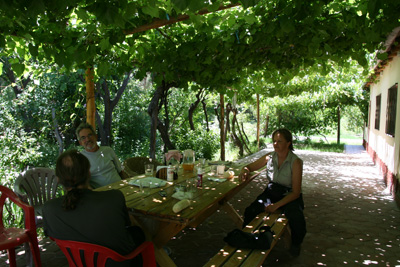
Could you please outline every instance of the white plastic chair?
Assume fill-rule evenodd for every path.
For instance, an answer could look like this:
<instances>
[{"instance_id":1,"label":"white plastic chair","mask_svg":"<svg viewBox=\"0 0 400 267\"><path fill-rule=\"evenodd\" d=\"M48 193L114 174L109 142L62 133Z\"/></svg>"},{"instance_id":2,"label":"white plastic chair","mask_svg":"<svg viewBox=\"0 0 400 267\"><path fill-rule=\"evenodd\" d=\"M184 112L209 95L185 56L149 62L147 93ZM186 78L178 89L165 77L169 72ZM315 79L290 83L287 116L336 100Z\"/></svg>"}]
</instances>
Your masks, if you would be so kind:
<instances>
[{"instance_id":1,"label":"white plastic chair","mask_svg":"<svg viewBox=\"0 0 400 267\"><path fill-rule=\"evenodd\" d=\"M61 191L59 187L58 181L56 176L54 170L48 168L39 167L35 168L29 169L21 173L16 180L14 184L14 190L17 195L25 202L34 207L36 219L36 227L43 227L42 216L42 208L45 202L56 197L57 193Z\"/></svg>"}]
</instances>

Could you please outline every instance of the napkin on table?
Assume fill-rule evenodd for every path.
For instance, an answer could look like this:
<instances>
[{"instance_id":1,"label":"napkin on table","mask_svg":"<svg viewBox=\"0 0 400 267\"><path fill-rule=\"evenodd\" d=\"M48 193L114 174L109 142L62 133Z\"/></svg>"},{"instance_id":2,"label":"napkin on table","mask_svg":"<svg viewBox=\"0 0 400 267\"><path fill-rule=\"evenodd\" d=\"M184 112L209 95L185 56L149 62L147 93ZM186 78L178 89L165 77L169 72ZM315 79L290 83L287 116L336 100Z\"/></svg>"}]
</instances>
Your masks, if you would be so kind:
<instances>
[{"instance_id":1,"label":"napkin on table","mask_svg":"<svg viewBox=\"0 0 400 267\"><path fill-rule=\"evenodd\" d=\"M208 180L216 182L223 182L227 180L226 178L219 178L209 177Z\"/></svg>"},{"instance_id":2,"label":"napkin on table","mask_svg":"<svg viewBox=\"0 0 400 267\"><path fill-rule=\"evenodd\" d=\"M193 194L192 192L188 192L178 191L179 192L175 192L172 196L174 198L181 200L185 199L189 199L193 198Z\"/></svg>"},{"instance_id":3,"label":"napkin on table","mask_svg":"<svg viewBox=\"0 0 400 267\"><path fill-rule=\"evenodd\" d=\"M167 181L154 177L148 177L144 178L136 179L129 181L129 184L136 186L139 186L139 181L140 181L143 187L156 188L165 186L167 183Z\"/></svg>"},{"instance_id":4,"label":"napkin on table","mask_svg":"<svg viewBox=\"0 0 400 267\"><path fill-rule=\"evenodd\" d=\"M233 162L227 161L209 161L208 164L211 165L229 165Z\"/></svg>"}]
</instances>

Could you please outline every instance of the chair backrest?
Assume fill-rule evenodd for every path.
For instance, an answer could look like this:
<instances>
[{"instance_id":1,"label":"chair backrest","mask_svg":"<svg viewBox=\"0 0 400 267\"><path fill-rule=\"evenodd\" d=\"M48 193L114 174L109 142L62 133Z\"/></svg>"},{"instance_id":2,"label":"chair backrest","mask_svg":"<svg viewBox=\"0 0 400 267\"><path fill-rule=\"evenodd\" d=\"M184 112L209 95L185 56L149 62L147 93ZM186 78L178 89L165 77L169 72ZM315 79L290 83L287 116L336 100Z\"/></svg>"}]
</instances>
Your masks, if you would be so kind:
<instances>
[{"instance_id":1,"label":"chair backrest","mask_svg":"<svg viewBox=\"0 0 400 267\"><path fill-rule=\"evenodd\" d=\"M35 207L41 206L47 201L56 197L58 186L58 181L56 176L54 170L47 168L38 167L36 168L29 169L19 175L14 184L14 190L18 195L24 199L26 197L29 204Z\"/></svg>"},{"instance_id":2,"label":"chair backrest","mask_svg":"<svg viewBox=\"0 0 400 267\"><path fill-rule=\"evenodd\" d=\"M132 252L129 254L124 256L106 247L94 244L74 241L66 240L61 240L52 238L57 244L67 258L70 267L71 266L81 267L86 266L94 266L101 267L105 266L107 259L111 259L117 262L120 262L132 259L141 254L143 259L143 266L156 266L154 251L154 247L152 242L147 241L143 243Z\"/></svg>"},{"instance_id":3,"label":"chair backrest","mask_svg":"<svg viewBox=\"0 0 400 267\"><path fill-rule=\"evenodd\" d=\"M144 165L147 163L153 163L155 167L163 165L157 161L154 160L150 161L150 159L146 157L132 157L127 159L124 162L124 170L128 175L133 176L143 174L145 173L145 169Z\"/></svg>"},{"instance_id":4,"label":"chair backrest","mask_svg":"<svg viewBox=\"0 0 400 267\"><path fill-rule=\"evenodd\" d=\"M35 217L34 208L31 206L25 203L10 189L4 186L0 186L0 190L1 194L0 199L0 228L4 228L3 219L3 209L5 202L7 198L21 208L24 212L25 224L25 228L29 230L31 233L32 237L36 238L36 230Z\"/></svg>"}]
</instances>

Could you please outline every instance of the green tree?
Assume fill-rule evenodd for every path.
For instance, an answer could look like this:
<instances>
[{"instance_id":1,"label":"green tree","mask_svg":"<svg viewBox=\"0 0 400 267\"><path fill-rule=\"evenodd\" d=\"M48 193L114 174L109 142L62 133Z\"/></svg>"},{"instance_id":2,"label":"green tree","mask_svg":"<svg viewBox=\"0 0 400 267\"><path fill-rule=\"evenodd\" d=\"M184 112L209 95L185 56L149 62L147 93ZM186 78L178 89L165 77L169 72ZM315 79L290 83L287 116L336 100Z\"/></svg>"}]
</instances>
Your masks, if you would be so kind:
<instances>
[{"instance_id":1,"label":"green tree","mask_svg":"<svg viewBox=\"0 0 400 267\"><path fill-rule=\"evenodd\" d=\"M135 68L134 77L140 80L150 72L157 88L153 107L161 107L168 102L159 93L168 94L168 90L173 87L185 91L193 81L201 88L222 93L233 94L232 88L242 96L258 94L261 86L241 86L247 78L257 75L257 79L268 85L270 96L279 95L299 94L303 91L314 91L319 86L294 86L290 82L293 78L316 74L322 77L333 71L331 61L345 66L352 59L365 68L368 63L366 56L377 48L391 30L399 25L397 10L400 4L396 1L384 1L366 0L345 2L341 1L263 1L245 0L229 2L220 0L208 1L129 1L96 1L91 3L71 1L40 1L34 4L25 1L13 0L6 3L0 3L0 45L2 55L16 55L10 65L18 78L31 72L36 62L45 62L52 69L61 72L92 67L96 70L96 80L128 72ZM169 127L166 120L157 128L167 146L169 137L165 131ZM150 136L156 141L156 116L161 111L149 106L150 110L155 112ZM187 14L189 19L184 22L174 23ZM107 102L103 108L106 113Z\"/></svg>"}]
</instances>

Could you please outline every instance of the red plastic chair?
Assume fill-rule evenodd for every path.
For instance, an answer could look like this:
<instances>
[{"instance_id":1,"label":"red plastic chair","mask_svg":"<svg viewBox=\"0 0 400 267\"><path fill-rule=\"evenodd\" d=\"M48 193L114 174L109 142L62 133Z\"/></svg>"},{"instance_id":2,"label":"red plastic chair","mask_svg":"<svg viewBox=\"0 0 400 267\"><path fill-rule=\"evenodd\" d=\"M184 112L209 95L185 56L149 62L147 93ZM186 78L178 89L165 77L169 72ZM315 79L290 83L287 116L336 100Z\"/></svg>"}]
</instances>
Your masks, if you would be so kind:
<instances>
[{"instance_id":1,"label":"red plastic chair","mask_svg":"<svg viewBox=\"0 0 400 267\"><path fill-rule=\"evenodd\" d=\"M23 202L21 200L12 190L4 186L0 186L1 197L0 198L0 251L7 250L8 255L9 259L9 263L11 267L16 267L15 247L28 242L30 246L33 256L35 266L41 266L40 252L38 244L35 220L35 215L34 208ZM25 229L12 227L10 228L5 228L3 222L3 209L5 202L7 198L18 206L23 209L24 213L25 221Z\"/></svg>"},{"instance_id":2,"label":"red plastic chair","mask_svg":"<svg viewBox=\"0 0 400 267\"><path fill-rule=\"evenodd\" d=\"M143 243L132 252L124 256L106 247L94 244L74 241L66 240L62 240L51 238L55 241L62 251L67 258L69 266L81 267L85 266L94 267L94 266L101 267L105 266L107 259L111 259L117 262L120 262L132 259L141 254L143 259L143 266L150 267L156 267L156 264L154 251L154 247L152 242L146 241ZM97 261L97 265L93 264Z\"/></svg>"}]
</instances>

